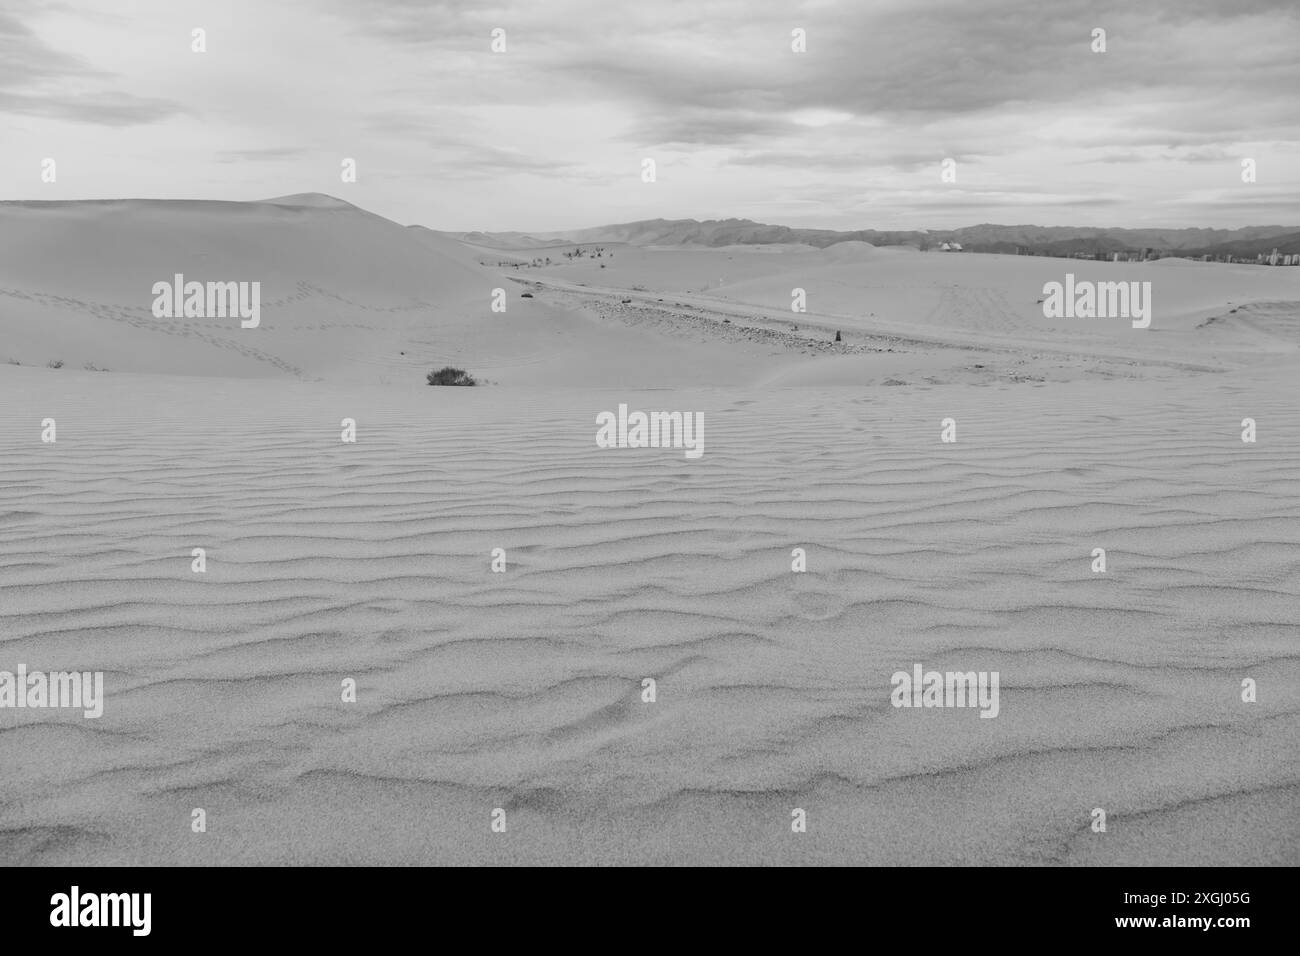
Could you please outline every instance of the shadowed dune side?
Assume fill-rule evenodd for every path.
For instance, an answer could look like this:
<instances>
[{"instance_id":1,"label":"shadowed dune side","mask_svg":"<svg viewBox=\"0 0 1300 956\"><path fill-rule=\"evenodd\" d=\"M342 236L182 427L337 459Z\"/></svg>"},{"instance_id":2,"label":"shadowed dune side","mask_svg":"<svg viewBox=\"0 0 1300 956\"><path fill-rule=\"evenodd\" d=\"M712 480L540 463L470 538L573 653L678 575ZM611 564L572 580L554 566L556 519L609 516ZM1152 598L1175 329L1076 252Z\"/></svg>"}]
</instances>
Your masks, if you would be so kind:
<instances>
[{"instance_id":1,"label":"shadowed dune side","mask_svg":"<svg viewBox=\"0 0 1300 956\"><path fill-rule=\"evenodd\" d=\"M1037 388L612 392L572 389L520 395L504 389L372 389L0 368L0 668L105 670L106 701L98 721L55 711L0 710L0 859L10 863L852 862L857 863L1289 863L1300 861L1300 661L1294 629L1300 613L1300 426L1286 377L1204 376L1151 392L1122 382ZM597 450L594 415L617 406L703 411L706 452L695 462L673 449ZM1000 715L890 707L890 676L912 667L1001 673ZM790 834L791 808L808 809L809 833ZM939 420L957 418L958 443L939 443ZM508 835L488 831L491 808L507 809ZM340 418L357 419L357 444L339 442ZM206 808L210 832L190 833L191 808ZM1240 702L1241 678L1259 681L1259 703ZM38 441L43 417L58 419L57 444ZM1108 810L1108 833L1087 830L1093 807ZM1241 443L1239 421L1259 421L1259 443ZM792 548L807 549L809 573L791 574ZM357 679L359 702L340 703L342 678ZM1091 573L1092 548L1107 548L1108 572ZM193 547L207 548L208 572L190 571ZM658 701L642 703L641 678L656 678ZM507 551L506 573L488 570L495 547Z\"/></svg>"}]
</instances>

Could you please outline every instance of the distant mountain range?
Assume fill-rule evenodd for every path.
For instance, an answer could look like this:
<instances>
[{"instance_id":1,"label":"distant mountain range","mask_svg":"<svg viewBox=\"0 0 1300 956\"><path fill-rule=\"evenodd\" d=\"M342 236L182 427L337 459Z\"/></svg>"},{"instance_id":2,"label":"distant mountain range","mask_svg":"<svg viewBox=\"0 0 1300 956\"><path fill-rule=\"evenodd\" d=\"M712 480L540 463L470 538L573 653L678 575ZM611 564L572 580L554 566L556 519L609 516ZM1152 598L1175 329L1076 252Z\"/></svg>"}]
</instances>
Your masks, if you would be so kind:
<instances>
[{"instance_id":1,"label":"distant mountain range","mask_svg":"<svg viewBox=\"0 0 1300 956\"><path fill-rule=\"evenodd\" d=\"M1179 256L1200 255L1246 257L1269 253L1276 247L1281 254L1300 254L1300 226L1255 226L1232 229L1185 228L1181 229L1147 229L983 224L949 230L891 231L866 230L842 231L769 225L745 219L707 220L677 220L655 219L554 233L478 232L448 234L460 240L501 249L532 249L564 243L627 243L635 245L698 246L801 244L822 248L846 241L862 241L875 245L912 246L924 250L957 241L965 251L1062 256L1152 252Z\"/></svg>"}]
</instances>

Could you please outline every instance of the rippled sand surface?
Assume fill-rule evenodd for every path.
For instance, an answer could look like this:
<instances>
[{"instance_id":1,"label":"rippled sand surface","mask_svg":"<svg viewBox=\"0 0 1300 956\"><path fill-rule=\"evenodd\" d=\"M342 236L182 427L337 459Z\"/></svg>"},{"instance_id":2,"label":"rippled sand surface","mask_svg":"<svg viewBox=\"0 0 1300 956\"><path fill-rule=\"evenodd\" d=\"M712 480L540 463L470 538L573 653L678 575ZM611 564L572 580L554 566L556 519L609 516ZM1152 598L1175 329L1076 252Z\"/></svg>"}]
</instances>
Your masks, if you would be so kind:
<instances>
[{"instance_id":1,"label":"rippled sand surface","mask_svg":"<svg viewBox=\"0 0 1300 956\"><path fill-rule=\"evenodd\" d=\"M0 710L0 861L13 864L456 863L1300 864L1300 417L1288 376L1205 375L1178 381L789 390L395 389L8 369L0 379L0 668L104 670L105 715L94 721L64 711ZM598 450L594 417L622 401L637 409L703 412L705 455L694 462L675 449ZM919 663L928 669L1000 672L1000 713L890 707L890 675ZM939 442L943 417L957 419L957 443ZM340 442L342 418L357 419L357 443ZM1240 441L1242 418L1258 421L1258 443ZM791 573L792 548L806 549L808 573ZM791 833L792 809L807 810L808 833ZM45 417L57 419L57 444L39 441ZM207 573L190 571L194 547L207 549ZM1241 702L1242 679L1258 682L1258 703ZM206 810L208 832L191 833L192 809ZM358 702L341 702L343 679L356 679ZM1096 807L1107 810L1107 833L1089 829ZM1090 570L1096 547L1107 549L1107 573ZM491 572L492 549L506 550L507 571ZM506 810L507 833L489 829L496 807ZM657 681L657 701L642 702L644 677Z\"/></svg>"}]
</instances>

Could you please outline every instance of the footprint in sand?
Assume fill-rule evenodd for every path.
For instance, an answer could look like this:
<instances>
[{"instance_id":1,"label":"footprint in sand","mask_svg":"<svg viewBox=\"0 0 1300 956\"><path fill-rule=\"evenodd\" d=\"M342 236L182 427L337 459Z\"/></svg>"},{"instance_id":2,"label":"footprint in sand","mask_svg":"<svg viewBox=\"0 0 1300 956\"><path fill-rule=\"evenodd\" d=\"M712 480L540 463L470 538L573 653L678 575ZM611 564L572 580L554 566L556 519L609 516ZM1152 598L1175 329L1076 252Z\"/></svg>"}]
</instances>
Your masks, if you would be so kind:
<instances>
[{"instance_id":1,"label":"footprint in sand","mask_svg":"<svg viewBox=\"0 0 1300 956\"><path fill-rule=\"evenodd\" d=\"M792 596L792 601L799 616L811 621L823 621L838 617L844 610L844 602L833 592L808 590L798 592Z\"/></svg>"}]
</instances>

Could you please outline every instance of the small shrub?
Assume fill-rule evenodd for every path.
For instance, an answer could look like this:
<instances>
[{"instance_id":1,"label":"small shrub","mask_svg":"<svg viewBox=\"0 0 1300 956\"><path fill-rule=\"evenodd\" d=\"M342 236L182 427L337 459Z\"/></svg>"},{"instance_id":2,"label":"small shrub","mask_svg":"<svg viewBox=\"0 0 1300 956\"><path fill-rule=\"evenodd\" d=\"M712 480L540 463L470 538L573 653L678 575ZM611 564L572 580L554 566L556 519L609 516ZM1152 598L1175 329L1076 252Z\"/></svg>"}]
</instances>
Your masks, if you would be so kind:
<instances>
[{"instance_id":1,"label":"small shrub","mask_svg":"<svg viewBox=\"0 0 1300 956\"><path fill-rule=\"evenodd\" d=\"M474 386L479 383L465 370L448 366L439 370L428 372L427 379L429 385L468 386Z\"/></svg>"}]
</instances>

